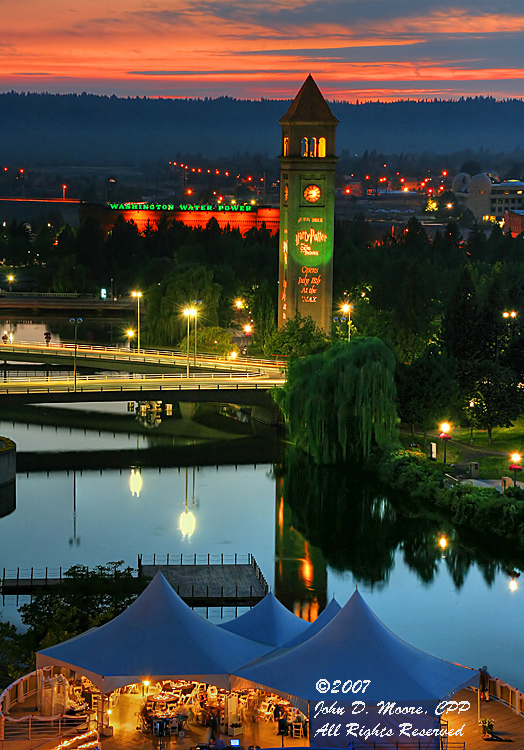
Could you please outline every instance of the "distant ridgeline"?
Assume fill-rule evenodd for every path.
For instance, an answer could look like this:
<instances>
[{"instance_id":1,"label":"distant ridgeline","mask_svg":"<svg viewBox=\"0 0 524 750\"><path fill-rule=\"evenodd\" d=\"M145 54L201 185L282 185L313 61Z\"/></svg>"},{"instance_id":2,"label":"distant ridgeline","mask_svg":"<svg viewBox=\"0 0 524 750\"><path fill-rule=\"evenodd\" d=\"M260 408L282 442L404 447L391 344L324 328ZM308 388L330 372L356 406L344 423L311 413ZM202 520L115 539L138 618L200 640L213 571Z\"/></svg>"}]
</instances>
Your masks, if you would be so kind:
<instances>
[{"instance_id":1,"label":"distant ridgeline","mask_svg":"<svg viewBox=\"0 0 524 750\"><path fill-rule=\"evenodd\" d=\"M232 229L238 229L243 235L253 228L259 229L265 227L272 235L277 233L279 228L280 214L279 208L246 204L181 204L154 202L143 203L139 202L112 202L105 204L80 203L79 216L81 225L90 217L98 221L107 235L121 214L126 221L133 221L142 233L148 226L154 228L158 226L160 221L181 221L187 226L204 228L213 217L222 229L228 226Z\"/></svg>"},{"instance_id":2,"label":"distant ridgeline","mask_svg":"<svg viewBox=\"0 0 524 750\"><path fill-rule=\"evenodd\" d=\"M123 98L83 94L20 94L11 92L0 94L0 162L5 164L22 163L36 166L73 164L96 165L138 165L176 158L177 154L199 154L206 158L231 155L247 152L276 156L280 150L280 129L277 123L289 107L288 100L238 100L227 97L212 99L169 99ZM338 152L362 153L366 149L392 153L410 151L443 153L482 148L496 152L511 152L524 146L524 102L519 99L500 101L490 98L477 97L452 101L415 101L358 103L330 102L331 110L340 122L337 134Z\"/></svg>"}]
</instances>

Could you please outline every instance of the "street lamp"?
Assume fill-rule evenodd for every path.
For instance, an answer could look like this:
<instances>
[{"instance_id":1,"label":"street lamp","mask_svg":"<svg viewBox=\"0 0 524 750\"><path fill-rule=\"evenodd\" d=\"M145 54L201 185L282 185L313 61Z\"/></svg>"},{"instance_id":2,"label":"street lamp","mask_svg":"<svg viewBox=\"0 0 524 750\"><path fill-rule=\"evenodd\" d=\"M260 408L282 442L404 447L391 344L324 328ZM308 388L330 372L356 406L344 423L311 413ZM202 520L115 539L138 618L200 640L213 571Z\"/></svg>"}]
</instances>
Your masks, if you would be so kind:
<instances>
[{"instance_id":1,"label":"street lamp","mask_svg":"<svg viewBox=\"0 0 524 750\"><path fill-rule=\"evenodd\" d=\"M62 184L63 200L65 200L65 198L67 186L66 184Z\"/></svg>"},{"instance_id":2,"label":"street lamp","mask_svg":"<svg viewBox=\"0 0 524 750\"><path fill-rule=\"evenodd\" d=\"M515 488L517 484L517 472L522 471L522 467L521 463L522 459L522 455L516 452L510 455L511 462L509 469L513 471L514 483Z\"/></svg>"},{"instance_id":3,"label":"street lamp","mask_svg":"<svg viewBox=\"0 0 524 750\"><path fill-rule=\"evenodd\" d=\"M10 274L7 277L7 279L9 287L9 290L10 294L12 290L12 286L15 280L15 279L14 275Z\"/></svg>"},{"instance_id":4,"label":"street lamp","mask_svg":"<svg viewBox=\"0 0 524 750\"><path fill-rule=\"evenodd\" d=\"M189 379L190 365L189 348L190 326L190 318L196 316L196 309L192 307L190 308L185 308L183 312L187 319L187 339L186 337L187 345L187 354L186 375Z\"/></svg>"},{"instance_id":5,"label":"street lamp","mask_svg":"<svg viewBox=\"0 0 524 750\"><path fill-rule=\"evenodd\" d=\"M129 349L131 349L131 345L132 339L135 335L135 331L132 329L128 329L126 332L126 334L128 338L128 345Z\"/></svg>"},{"instance_id":6,"label":"street lamp","mask_svg":"<svg viewBox=\"0 0 524 750\"><path fill-rule=\"evenodd\" d=\"M137 349L140 350L140 300L143 294L139 291L132 291L131 296L137 300Z\"/></svg>"},{"instance_id":7,"label":"street lamp","mask_svg":"<svg viewBox=\"0 0 524 750\"><path fill-rule=\"evenodd\" d=\"M194 366L196 369L197 349L197 329L198 307L202 304L202 300L194 300L192 301L194 312L194 338L195 336L194 343Z\"/></svg>"},{"instance_id":8,"label":"street lamp","mask_svg":"<svg viewBox=\"0 0 524 750\"><path fill-rule=\"evenodd\" d=\"M250 337L253 331L253 327L251 323L246 323L243 328L244 333L246 337L247 337ZM245 353L247 354L248 349L249 345L249 338L247 340L247 341Z\"/></svg>"},{"instance_id":9,"label":"street lamp","mask_svg":"<svg viewBox=\"0 0 524 750\"><path fill-rule=\"evenodd\" d=\"M514 310L511 311L504 311L502 315L506 320L511 321L512 326L511 327L511 332L512 330L511 336L513 340L515 333L515 326L517 314L518 313Z\"/></svg>"},{"instance_id":10,"label":"street lamp","mask_svg":"<svg viewBox=\"0 0 524 750\"><path fill-rule=\"evenodd\" d=\"M71 317L69 321L74 327L74 390L76 393L77 387L77 335L78 325L82 324L83 320L81 317L77 318Z\"/></svg>"},{"instance_id":11,"label":"street lamp","mask_svg":"<svg viewBox=\"0 0 524 750\"><path fill-rule=\"evenodd\" d=\"M440 429L441 431L439 437L443 440L444 446L444 457L443 461L445 465L446 463L447 442L452 438L449 433L451 429L451 425L446 422L440 425Z\"/></svg>"},{"instance_id":12,"label":"street lamp","mask_svg":"<svg viewBox=\"0 0 524 750\"><path fill-rule=\"evenodd\" d=\"M341 311L346 315L347 315L348 321L348 342L350 341L351 331L351 313L352 305L348 303L344 303L341 307Z\"/></svg>"}]
</instances>

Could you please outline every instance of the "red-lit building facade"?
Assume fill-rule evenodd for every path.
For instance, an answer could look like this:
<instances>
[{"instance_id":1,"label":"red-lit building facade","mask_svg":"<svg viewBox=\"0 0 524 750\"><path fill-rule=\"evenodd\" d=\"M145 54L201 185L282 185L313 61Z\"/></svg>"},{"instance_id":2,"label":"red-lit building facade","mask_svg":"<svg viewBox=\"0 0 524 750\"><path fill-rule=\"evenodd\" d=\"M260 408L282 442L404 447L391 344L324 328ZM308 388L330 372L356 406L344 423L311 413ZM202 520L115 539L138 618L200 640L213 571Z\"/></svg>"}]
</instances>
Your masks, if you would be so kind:
<instances>
[{"instance_id":1,"label":"red-lit building facade","mask_svg":"<svg viewBox=\"0 0 524 750\"><path fill-rule=\"evenodd\" d=\"M260 206L248 204L215 205L205 204L184 204L180 205L158 202L142 203L135 202L99 204L81 203L79 210L81 225L89 216L99 222L107 235L111 230L120 214L127 221L133 221L141 233L150 228L156 229L162 221L172 222L179 221L192 228L205 228L210 220L214 217L221 228L238 229L242 235L254 228L258 229L265 227L273 235L278 233L280 220L280 210L276 207Z\"/></svg>"}]
</instances>

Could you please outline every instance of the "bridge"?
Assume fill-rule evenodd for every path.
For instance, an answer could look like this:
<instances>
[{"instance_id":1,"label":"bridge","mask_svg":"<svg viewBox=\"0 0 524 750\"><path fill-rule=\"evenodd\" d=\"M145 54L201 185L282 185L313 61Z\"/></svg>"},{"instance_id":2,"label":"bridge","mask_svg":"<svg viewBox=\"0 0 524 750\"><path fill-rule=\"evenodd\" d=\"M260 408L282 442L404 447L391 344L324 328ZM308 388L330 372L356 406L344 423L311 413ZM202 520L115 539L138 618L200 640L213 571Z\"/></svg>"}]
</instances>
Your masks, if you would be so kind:
<instances>
[{"instance_id":1,"label":"bridge","mask_svg":"<svg viewBox=\"0 0 524 750\"><path fill-rule=\"evenodd\" d=\"M108 316L136 311L136 301L129 297L103 299L92 295L83 295L72 293L29 293L0 290L0 316L4 317L9 313L18 312L23 314L56 311L71 314L94 314Z\"/></svg>"},{"instance_id":2,"label":"bridge","mask_svg":"<svg viewBox=\"0 0 524 750\"><path fill-rule=\"evenodd\" d=\"M156 373L172 373L179 370L188 370L188 357L186 352L141 349L139 350L127 348L68 343L37 344L32 342L0 343L0 361L61 365L66 369L72 369L76 357L77 367L99 370L113 370L147 374ZM197 354L195 358L194 351L189 352L189 369L227 374L231 373L257 375L266 375L280 380L284 380L283 369L286 365L281 361L257 359L246 357L233 359L212 354Z\"/></svg>"}]
</instances>

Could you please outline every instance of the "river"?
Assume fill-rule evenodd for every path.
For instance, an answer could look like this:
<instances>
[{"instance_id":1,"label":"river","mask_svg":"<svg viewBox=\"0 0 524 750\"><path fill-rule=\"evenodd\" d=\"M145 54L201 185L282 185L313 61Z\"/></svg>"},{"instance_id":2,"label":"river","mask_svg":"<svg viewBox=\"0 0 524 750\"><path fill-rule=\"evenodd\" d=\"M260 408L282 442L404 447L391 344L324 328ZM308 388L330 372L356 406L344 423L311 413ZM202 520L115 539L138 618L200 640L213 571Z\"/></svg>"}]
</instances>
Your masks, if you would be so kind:
<instances>
[{"instance_id":1,"label":"river","mask_svg":"<svg viewBox=\"0 0 524 750\"><path fill-rule=\"evenodd\" d=\"M66 568L77 563L93 566L120 560L136 569L138 555L253 554L273 592L292 610L311 620L334 595L342 606L357 587L373 611L391 630L406 641L437 656L476 668L486 664L491 673L524 691L524 579L510 589L511 566L508 560L461 536L435 515L419 515L356 474L312 468L306 458L287 451L279 464L160 467L134 469L128 464L117 469L38 470L16 475L16 508L0 519L0 568ZM85 451L96 459L109 452L131 448L146 451L155 443L155 428L136 434L136 415L127 413L126 403L78 407L78 419L87 412L92 425L99 419L104 426L75 428L74 412L66 412L70 426L62 426L62 409L45 407L46 412L57 414L56 425L28 423L17 417L0 421L0 433L15 440L19 453ZM194 533L184 536L180 527L180 515L192 512L195 522ZM16 605L8 598L1 613L4 619L19 623ZM188 445L196 441L164 434L160 442ZM107 419L128 420L129 429L109 430ZM232 430L231 440L243 441L237 425ZM444 533L449 542L444 552L437 543ZM220 611L211 612L211 619L218 620Z\"/></svg>"}]
</instances>

